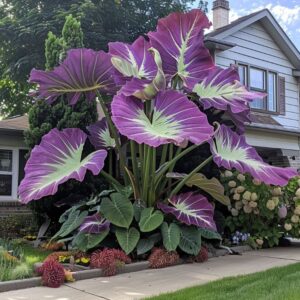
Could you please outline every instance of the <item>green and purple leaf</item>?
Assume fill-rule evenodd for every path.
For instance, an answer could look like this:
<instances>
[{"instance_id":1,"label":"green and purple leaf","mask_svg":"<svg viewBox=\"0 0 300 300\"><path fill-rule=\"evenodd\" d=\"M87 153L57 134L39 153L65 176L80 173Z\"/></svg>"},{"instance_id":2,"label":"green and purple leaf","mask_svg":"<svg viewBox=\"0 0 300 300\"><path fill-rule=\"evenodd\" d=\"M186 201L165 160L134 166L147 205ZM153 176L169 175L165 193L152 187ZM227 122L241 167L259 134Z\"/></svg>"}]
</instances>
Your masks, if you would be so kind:
<instances>
[{"instance_id":1,"label":"green and purple leaf","mask_svg":"<svg viewBox=\"0 0 300 300\"><path fill-rule=\"evenodd\" d=\"M80 226L79 231L82 232L92 234L98 234L109 229L110 225L110 222L105 219L101 217L99 213L93 214L95 215L85 217L82 224Z\"/></svg>"},{"instance_id":2,"label":"green and purple leaf","mask_svg":"<svg viewBox=\"0 0 300 300\"><path fill-rule=\"evenodd\" d=\"M59 185L70 179L75 179L82 182L88 169L97 176L104 166L104 161L107 155L106 150L99 150L92 153L82 160L82 152L87 136L82 130L74 128L70 128L60 131L55 128L43 137L41 143L33 148L31 155L25 166L25 177L22 181L19 187L19 195L22 203L27 203L33 200L37 200L48 195L52 195L56 193Z\"/></svg>"},{"instance_id":3,"label":"green and purple leaf","mask_svg":"<svg viewBox=\"0 0 300 300\"><path fill-rule=\"evenodd\" d=\"M194 192L183 193L185 194L174 195L168 200L171 205L168 205L161 202L157 204L158 208L162 210L165 213L169 213L174 215L179 221L184 223L188 225L194 225L198 227L211 229L212 230L216 230L216 226L213 218L214 212L214 208L212 204L202 195L193 193Z\"/></svg>"},{"instance_id":4,"label":"green and purple leaf","mask_svg":"<svg viewBox=\"0 0 300 300\"><path fill-rule=\"evenodd\" d=\"M68 51L66 59L57 67L50 71L45 71L33 69L31 72L29 82L38 84L38 89L35 94L40 98L45 99L48 103L52 103L61 95L66 94L70 104L73 105L79 100L82 94L84 94L87 100L90 101L94 100L96 95L96 91L107 93L114 93L116 90L113 74L114 74L114 69L111 63L110 55L102 51L96 51L82 48L84 49L73 49Z\"/></svg>"},{"instance_id":5,"label":"green and purple leaf","mask_svg":"<svg viewBox=\"0 0 300 300\"><path fill-rule=\"evenodd\" d=\"M266 97L264 93L252 92L248 91L246 87L242 85L239 81L239 76L237 71L235 67L231 67L227 69L216 67L209 74L204 80L194 86L193 91L200 97L199 101L205 110L213 107L217 109L227 111L230 106L231 113L236 114L245 111L249 109L248 103L255 99Z\"/></svg>"},{"instance_id":6,"label":"green and purple leaf","mask_svg":"<svg viewBox=\"0 0 300 300\"><path fill-rule=\"evenodd\" d=\"M213 127L208 123L206 115L200 111L198 107L183 94L176 91L168 90L170 91L159 92L154 101L153 112L150 120L144 112L144 104L133 97L126 97L121 94L115 96L112 103L112 119L121 134L140 144L144 143L153 147L157 147L163 144L172 143L177 145L181 145L189 141L195 144L201 144L206 141L210 140L213 134Z\"/></svg>"},{"instance_id":7,"label":"green and purple leaf","mask_svg":"<svg viewBox=\"0 0 300 300\"><path fill-rule=\"evenodd\" d=\"M162 58L164 72L169 80L176 76L180 77L184 85L192 89L194 85L204 78L207 74L214 66L214 64L209 52L204 45L204 29L209 28L211 24L205 14L200 9L194 9L187 13L175 12L166 17L159 20L156 31L148 33L151 45L158 50Z\"/></svg>"},{"instance_id":8,"label":"green and purple leaf","mask_svg":"<svg viewBox=\"0 0 300 300\"><path fill-rule=\"evenodd\" d=\"M112 56L111 61L113 65L117 71L115 75L118 83L123 83L132 78L153 80L157 73L157 67L155 63L154 59L150 52L148 51L151 46L149 42L147 42L142 36L137 39L130 45L125 43L119 42L113 42L109 43L109 54Z\"/></svg>"},{"instance_id":9,"label":"green and purple leaf","mask_svg":"<svg viewBox=\"0 0 300 300\"><path fill-rule=\"evenodd\" d=\"M219 167L223 167L230 170L234 168L243 173L250 173L255 178L267 184L270 184L283 186L288 183L289 179L297 175L297 171L293 168L282 168L269 165L263 161L254 148L247 144L244 136L241 136L234 132L229 128L223 125L222 124L215 134L214 139L209 142L214 161Z\"/></svg>"},{"instance_id":10,"label":"green and purple leaf","mask_svg":"<svg viewBox=\"0 0 300 300\"><path fill-rule=\"evenodd\" d=\"M140 99L146 100L150 100L160 91L165 89L166 85L166 81L165 76L162 69L162 63L160 55L158 51L154 48L150 48L149 51L153 54L155 62L157 67L157 71L156 76L152 79L143 79L133 78L125 84L120 92L126 96L134 96Z\"/></svg>"},{"instance_id":11,"label":"green and purple leaf","mask_svg":"<svg viewBox=\"0 0 300 300\"><path fill-rule=\"evenodd\" d=\"M96 149L101 149L114 148L116 144L114 139L111 137L106 118L104 118L87 127L88 130L90 134L89 139L91 143L95 148Z\"/></svg>"}]
</instances>

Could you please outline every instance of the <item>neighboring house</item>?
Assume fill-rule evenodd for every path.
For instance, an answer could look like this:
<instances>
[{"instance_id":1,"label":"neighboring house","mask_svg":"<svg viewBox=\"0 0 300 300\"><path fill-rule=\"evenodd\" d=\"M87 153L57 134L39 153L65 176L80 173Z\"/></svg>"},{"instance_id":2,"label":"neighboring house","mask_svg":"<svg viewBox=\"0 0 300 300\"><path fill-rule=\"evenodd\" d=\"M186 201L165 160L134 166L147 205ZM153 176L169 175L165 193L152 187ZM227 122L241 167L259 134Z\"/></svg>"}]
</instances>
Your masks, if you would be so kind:
<instances>
[{"instance_id":1,"label":"neighboring house","mask_svg":"<svg viewBox=\"0 0 300 300\"><path fill-rule=\"evenodd\" d=\"M256 147L264 159L274 165L300 167L300 159L299 154L300 146L300 114L299 103L300 53L277 22L269 10L265 9L243 17L229 24L229 1L219 0L213 2L213 20L214 30L206 35L205 43L213 55L217 65L226 68L233 64L238 66L241 81L251 90L264 92L269 95L263 100L255 100L251 105L251 114L252 124L246 127L246 136L248 143Z\"/></svg>"},{"instance_id":2,"label":"neighboring house","mask_svg":"<svg viewBox=\"0 0 300 300\"><path fill-rule=\"evenodd\" d=\"M16 117L0 121L0 216L9 214L10 211L15 213L16 212L23 213L29 211L25 207L18 204L17 190L20 182L24 175L25 160L25 156L27 152L23 132L29 128L28 116L22 116L20 117Z\"/></svg>"}]
</instances>

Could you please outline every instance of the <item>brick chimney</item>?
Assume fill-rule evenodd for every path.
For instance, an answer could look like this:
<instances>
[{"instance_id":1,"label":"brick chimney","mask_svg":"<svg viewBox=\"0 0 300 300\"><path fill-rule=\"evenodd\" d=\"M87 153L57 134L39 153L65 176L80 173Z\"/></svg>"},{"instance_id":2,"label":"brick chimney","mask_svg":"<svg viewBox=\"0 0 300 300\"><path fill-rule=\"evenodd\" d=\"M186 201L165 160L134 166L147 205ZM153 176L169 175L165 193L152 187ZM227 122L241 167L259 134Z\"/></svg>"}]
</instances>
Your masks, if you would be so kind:
<instances>
[{"instance_id":1,"label":"brick chimney","mask_svg":"<svg viewBox=\"0 0 300 300\"><path fill-rule=\"evenodd\" d=\"M225 0L217 0L213 2L213 9L212 7L213 13L213 26L214 30L215 30L229 24L229 13L230 9L229 5L229 1Z\"/></svg>"}]
</instances>

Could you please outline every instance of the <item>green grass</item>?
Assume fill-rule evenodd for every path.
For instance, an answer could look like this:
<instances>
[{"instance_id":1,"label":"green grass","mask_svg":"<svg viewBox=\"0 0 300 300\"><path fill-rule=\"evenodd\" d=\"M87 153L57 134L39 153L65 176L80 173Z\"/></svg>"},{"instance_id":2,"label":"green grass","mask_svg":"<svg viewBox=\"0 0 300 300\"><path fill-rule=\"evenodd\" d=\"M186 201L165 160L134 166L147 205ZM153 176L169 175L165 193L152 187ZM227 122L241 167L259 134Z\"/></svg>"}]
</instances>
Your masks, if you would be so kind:
<instances>
[{"instance_id":1,"label":"green grass","mask_svg":"<svg viewBox=\"0 0 300 300\"><path fill-rule=\"evenodd\" d=\"M53 252L53 251L41 249L39 248L33 248L33 246L27 244L23 244L21 247L23 251L24 255L24 259L27 264L31 266L33 266L34 263L38 262L42 262L49 254Z\"/></svg>"},{"instance_id":2,"label":"green grass","mask_svg":"<svg viewBox=\"0 0 300 300\"><path fill-rule=\"evenodd\" d=\"M203 285L185 289L173 293L163 294L156 297L148 298L146 299L157 300L206 300L226 300L230 299L239 300L300 300L300 264L298 263L286 267L274 268L266 271L244 276L231 277L213 282Z\"/></svg>"}]
</instances>

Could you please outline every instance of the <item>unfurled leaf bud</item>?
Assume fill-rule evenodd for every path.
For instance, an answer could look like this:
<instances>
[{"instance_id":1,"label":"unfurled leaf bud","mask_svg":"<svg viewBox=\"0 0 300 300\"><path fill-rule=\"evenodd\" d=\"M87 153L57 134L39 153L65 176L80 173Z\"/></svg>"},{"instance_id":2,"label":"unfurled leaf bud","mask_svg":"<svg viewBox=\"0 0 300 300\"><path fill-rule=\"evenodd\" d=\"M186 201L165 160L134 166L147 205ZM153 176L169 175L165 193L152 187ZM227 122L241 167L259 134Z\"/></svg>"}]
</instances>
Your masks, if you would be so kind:
<instances>
[{"instance_id":1,"label":"unfurled leaf bud","mask_svg":"<svg viewBox=\"0 0 300 300\"><path fill-rule=\"evenodd\" d=\"M287 210L286 206L281 206L278 211L278 214L281 219L285 218L287 215Z\"/></svg>"}]
</instances>

